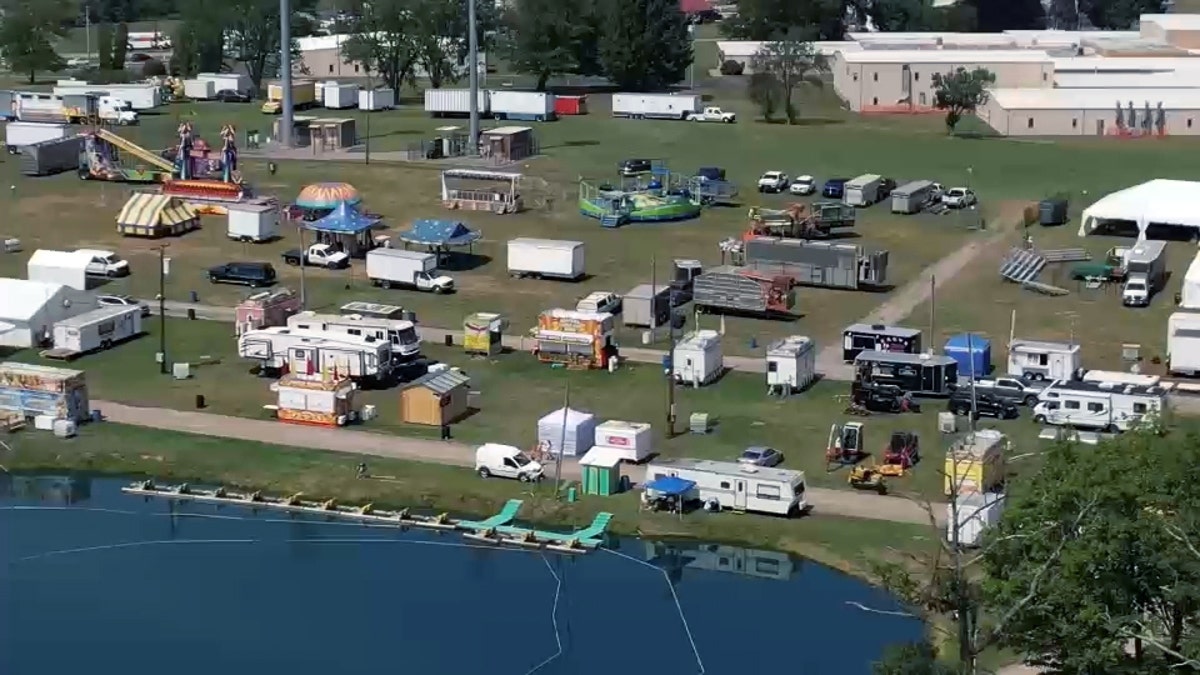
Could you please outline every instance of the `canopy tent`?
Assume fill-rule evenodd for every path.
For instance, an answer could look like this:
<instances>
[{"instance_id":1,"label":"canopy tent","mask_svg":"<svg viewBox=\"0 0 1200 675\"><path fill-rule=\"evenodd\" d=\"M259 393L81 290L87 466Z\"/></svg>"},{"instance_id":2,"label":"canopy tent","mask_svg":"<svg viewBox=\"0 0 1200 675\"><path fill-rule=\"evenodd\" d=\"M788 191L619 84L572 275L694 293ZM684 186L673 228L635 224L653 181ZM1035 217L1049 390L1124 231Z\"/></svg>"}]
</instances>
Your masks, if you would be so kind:
<instances>
[{"instance_id":1,"label":"canopy tent","mask_svg":"<svg viewBox=\"0 0 1200 675\"><path fill-rule=\"evenodd\" d=\"M1079 232L1079 236L1085 236L1113 223L1136 223L1139 238L1145 238L1147 229L1152 225L1183 227L1200 231L1200 186L1200 182L1165 179L1157 179L1114 192L1102 198L1083 211Z\"/></svg>"},{"instance_id":2,"label":"canopy tent","mask_svg":"<svg viewBox=\"0 0 1200 675\"><path fill-rule=\"evenodd\" d=\"M342 201L329 214L315 221L307 222L303 225L308 229L325 232L341 234L357 234L370 229L380 222L380 218L363 214L354 206L348 202Z\"/></svg>"},{"instance_id":3,"label":"canopy tent","mask_svg":"<svg viewBox=\"0 0 1200 675\"><path fill-rule=\"evenodd\" d=\"M319 210L336 208L339 204L346 203L352 205L358 205L362 200L361 196L355 187L347 183L335 182L322 182L308 185L301 190L295 201L296 206L305 209Z\"/></svg>"},{"instance_id":4,"label":"canopy tent","mask_svg":"<svg viewBox=\"0 0 1200 675\"><path fill-rule=\"evenodd\" d=\"M697 485L694 481L684 479L674 476L662 476L643 484L643 488L648 491L671 497L680 497L685 495Z\"/></svg>"},{"instance_id":5,"label":"canopy tent","mask_svg":"<svg viewBox=\"0 0 1200 675\"><path fill-rule=\"evenodd\" d=\"M458 221L427 219L419 219L414 221L410 229L399 234L400 240L406 244L425 246L434 251L441 252L450 247L467 246L479 240L482 236L480 232L472 230L463 223Z\"/></svg>"}]
</instances>

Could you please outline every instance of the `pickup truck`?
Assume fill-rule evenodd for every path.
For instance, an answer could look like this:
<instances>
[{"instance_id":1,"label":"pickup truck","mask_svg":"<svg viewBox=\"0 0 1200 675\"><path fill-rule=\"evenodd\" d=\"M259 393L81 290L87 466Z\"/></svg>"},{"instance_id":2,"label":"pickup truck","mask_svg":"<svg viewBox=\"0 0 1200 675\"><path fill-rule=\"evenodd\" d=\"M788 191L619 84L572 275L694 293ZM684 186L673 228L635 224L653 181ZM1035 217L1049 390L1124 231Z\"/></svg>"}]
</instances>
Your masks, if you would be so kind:
<instances>
[{"instance_id":1,"label":"pickup truck","mask_svg":"<svg viewBox=\"0 0 1200 675\"><path fill-rule=\"evenodd\" d=\"M778 193L788 189L790 182L787 174L777 171L768 171L763 174L758 181L757 188L760 193L765 192Z\"/></svg>"},{"instance_id":2,"label":"pickup truck","mask_svg":"<svg viewBox=\"0 0 1200 675\"><path fill-rule=\"evenodd\" d=\"M734 123L736 120L736 114L731 112L726 112L718 107L706 107L703 111L687 113L686 121Z\"/></svg>"},{"instance_id":3,"label":"pickup truck","mask_svg":"<svg viewBox=\"0 0 1200 675\"><path fill-rule=\"evenodd\" d=\"M316 266L331 269L338 269L348 267L351 260L346 253L336 250L328 244L312 244L304 253L299 249L291 249L281 255L286 264L293 266Z\"/></svg>"}]
</instances>

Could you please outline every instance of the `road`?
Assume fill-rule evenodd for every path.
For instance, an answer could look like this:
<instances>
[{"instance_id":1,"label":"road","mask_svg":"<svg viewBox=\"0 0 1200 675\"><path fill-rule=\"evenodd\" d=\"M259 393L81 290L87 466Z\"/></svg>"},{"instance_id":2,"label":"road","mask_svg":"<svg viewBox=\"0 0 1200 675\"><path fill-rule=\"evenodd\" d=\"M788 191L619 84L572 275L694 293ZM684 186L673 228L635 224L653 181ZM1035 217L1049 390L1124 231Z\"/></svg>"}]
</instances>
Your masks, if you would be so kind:
<instances>
[{"instance_id":1,"label":"road","mask_svg":"<svg viewBox=\"0 0 1200 675\"><path fill-rule=\"evenodd\" d=\"M101 410L106 420L140 427L275 444L288 448L302 448L466 467L474 466L474 447L462 443L419 439L344 429L328 429L285 424L270 420L258 420L199 412L147 407L138 407L95 399L91 407ZM809 487L807 497L815 515L830 515L922 525L929 524L928 514L919 504L900 497ZM575 459L563 462L562 478L578 480L581 472ZM934 508L935 514L944 518L944 509Z\"/></svg>"}]
</instances>

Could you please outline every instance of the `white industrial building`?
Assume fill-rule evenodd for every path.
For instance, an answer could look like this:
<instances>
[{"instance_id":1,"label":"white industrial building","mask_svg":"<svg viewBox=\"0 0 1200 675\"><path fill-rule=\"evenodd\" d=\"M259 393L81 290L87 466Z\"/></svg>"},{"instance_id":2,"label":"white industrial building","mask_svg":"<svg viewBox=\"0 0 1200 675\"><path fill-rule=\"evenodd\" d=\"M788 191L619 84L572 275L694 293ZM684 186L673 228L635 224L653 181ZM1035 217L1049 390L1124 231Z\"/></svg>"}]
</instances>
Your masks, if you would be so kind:
<instances>
[{"instance_id":1,"label":"white industrial building","mask_svg":"<svg viewBox=\"0 0 1200 675\"><path fill-rule=\"evenodd\" d=\"M1000 88L992 90L988 102L977 111L977 116L1002 135L1025 136L1117 136L1124 137L1190 135L1200 133L1200 88L1150 89L1135 88L1039 89Z\"/></svg>"},{"instance_id":2,"label":"white industrial building","mask_svg":"<svg viewBox=\"0 0 1200 675\"><path fill-rule=\"evenodd\" d=\"M56 322L96 308L96 300L89 294L60 284L7 278L0 278L0 328L7 328L2 324L10 324L12 328L0 333L0 346L27 348L40 344L51 336L53 326Z\"/></svg>"},{"instance_id":3,"label":"white industrial building","mask_svg":"<svg viewBox=\"0 0 1200 675\"><path fill-rule=\"evenodd\" d=\"M1138 232L1144 234L1149 226L1167 226L1191 229L1200 235L1200 211L1195 206L1200 203L1200 182L1163 179L1157 179L1111 193L1092 204L1082 212L1079 236L1105 231L1113 227L1127 227L1136 225Z\"/></svg>"}]
</instances>

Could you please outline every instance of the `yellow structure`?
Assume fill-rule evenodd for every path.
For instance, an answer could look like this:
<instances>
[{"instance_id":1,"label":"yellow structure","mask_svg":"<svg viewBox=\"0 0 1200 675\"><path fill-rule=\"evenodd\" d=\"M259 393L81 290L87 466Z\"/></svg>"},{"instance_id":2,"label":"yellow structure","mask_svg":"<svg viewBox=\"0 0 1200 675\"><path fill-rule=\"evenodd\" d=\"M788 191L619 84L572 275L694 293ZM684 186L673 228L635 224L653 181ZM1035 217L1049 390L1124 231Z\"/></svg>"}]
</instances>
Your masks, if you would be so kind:
<instances>
[{"instance_id":1,"label":"yellow structure","mask_svg":"<svg viewBox=\"0 0 1200 675\"><path fill-rule=\"evenodd\" d=\"M277 418L284 422L331 427L343 426L351 420L354 409L354 395L356 390L350 379L328 376L317 378L289 373L271 387L277 392Z\"/></svg>"},{"instance_id":2,"label":"yellow structure","mask_svg":"<svg viewBox=\"0 0 1200 675\"><path fill-rule=\"evenodd\" d=\"M199 215L196 210L178 198L161 194L147 193L138 193L131 196L122 209L116 220L118 233L128 236L137 236L154 238L177 235L199 228Z\"/></svg>"},{"instance_id":3,"label":"yellow structure","mask_svg":"<svg viewBox=\"0 0 1200 675\"><path fill-rule=\"evenodd\" d=\"M465 416L469 410L468 394L470 380L465 374L456 369L429 373L411 382L401 391L400 412L402 421L406 423L433 426L449 425Z\"/></svg>"},{"instance_id":4,"label":"yellow structure","mask_svg":"<svg viewBox=\"0 0 1200 675\"><path fill-rule=\"evenodd\" d=\"M1003 434L995 430L983 430L969 434L952 445L947 452L944 470L944 492L948 496L966 492L988 492L1000 486L1004 479L1005 468L1004 457L1008 442Z\"/></svg>"},{"instance_id":5,"label":"yellow structure","mask_svg":"<svg viewBox=\"0 0 1200 675\"><path fill-rule=\"evenodd\" d=\"M463 324L463 339L464 351L470 354L478 354L491 356L501 352L503 332L508 326L507 321L500 314L487 312L477 312L466 317Z\"/></svg>"},{"instance_id":6,"label":"yellow structure","mask_svg":"<svg viewBox=\"0 0 1200 675\"><path fill-rule=\"evenodd\" d=\"M561 363L573 368L607 368L609 359L617 354L613 342L614 320L612 314L583 312L561 309L551 309L540 314L537 327L531 331L535 341L534 353L542 362Z\"/></svg>"}]
</instances>

